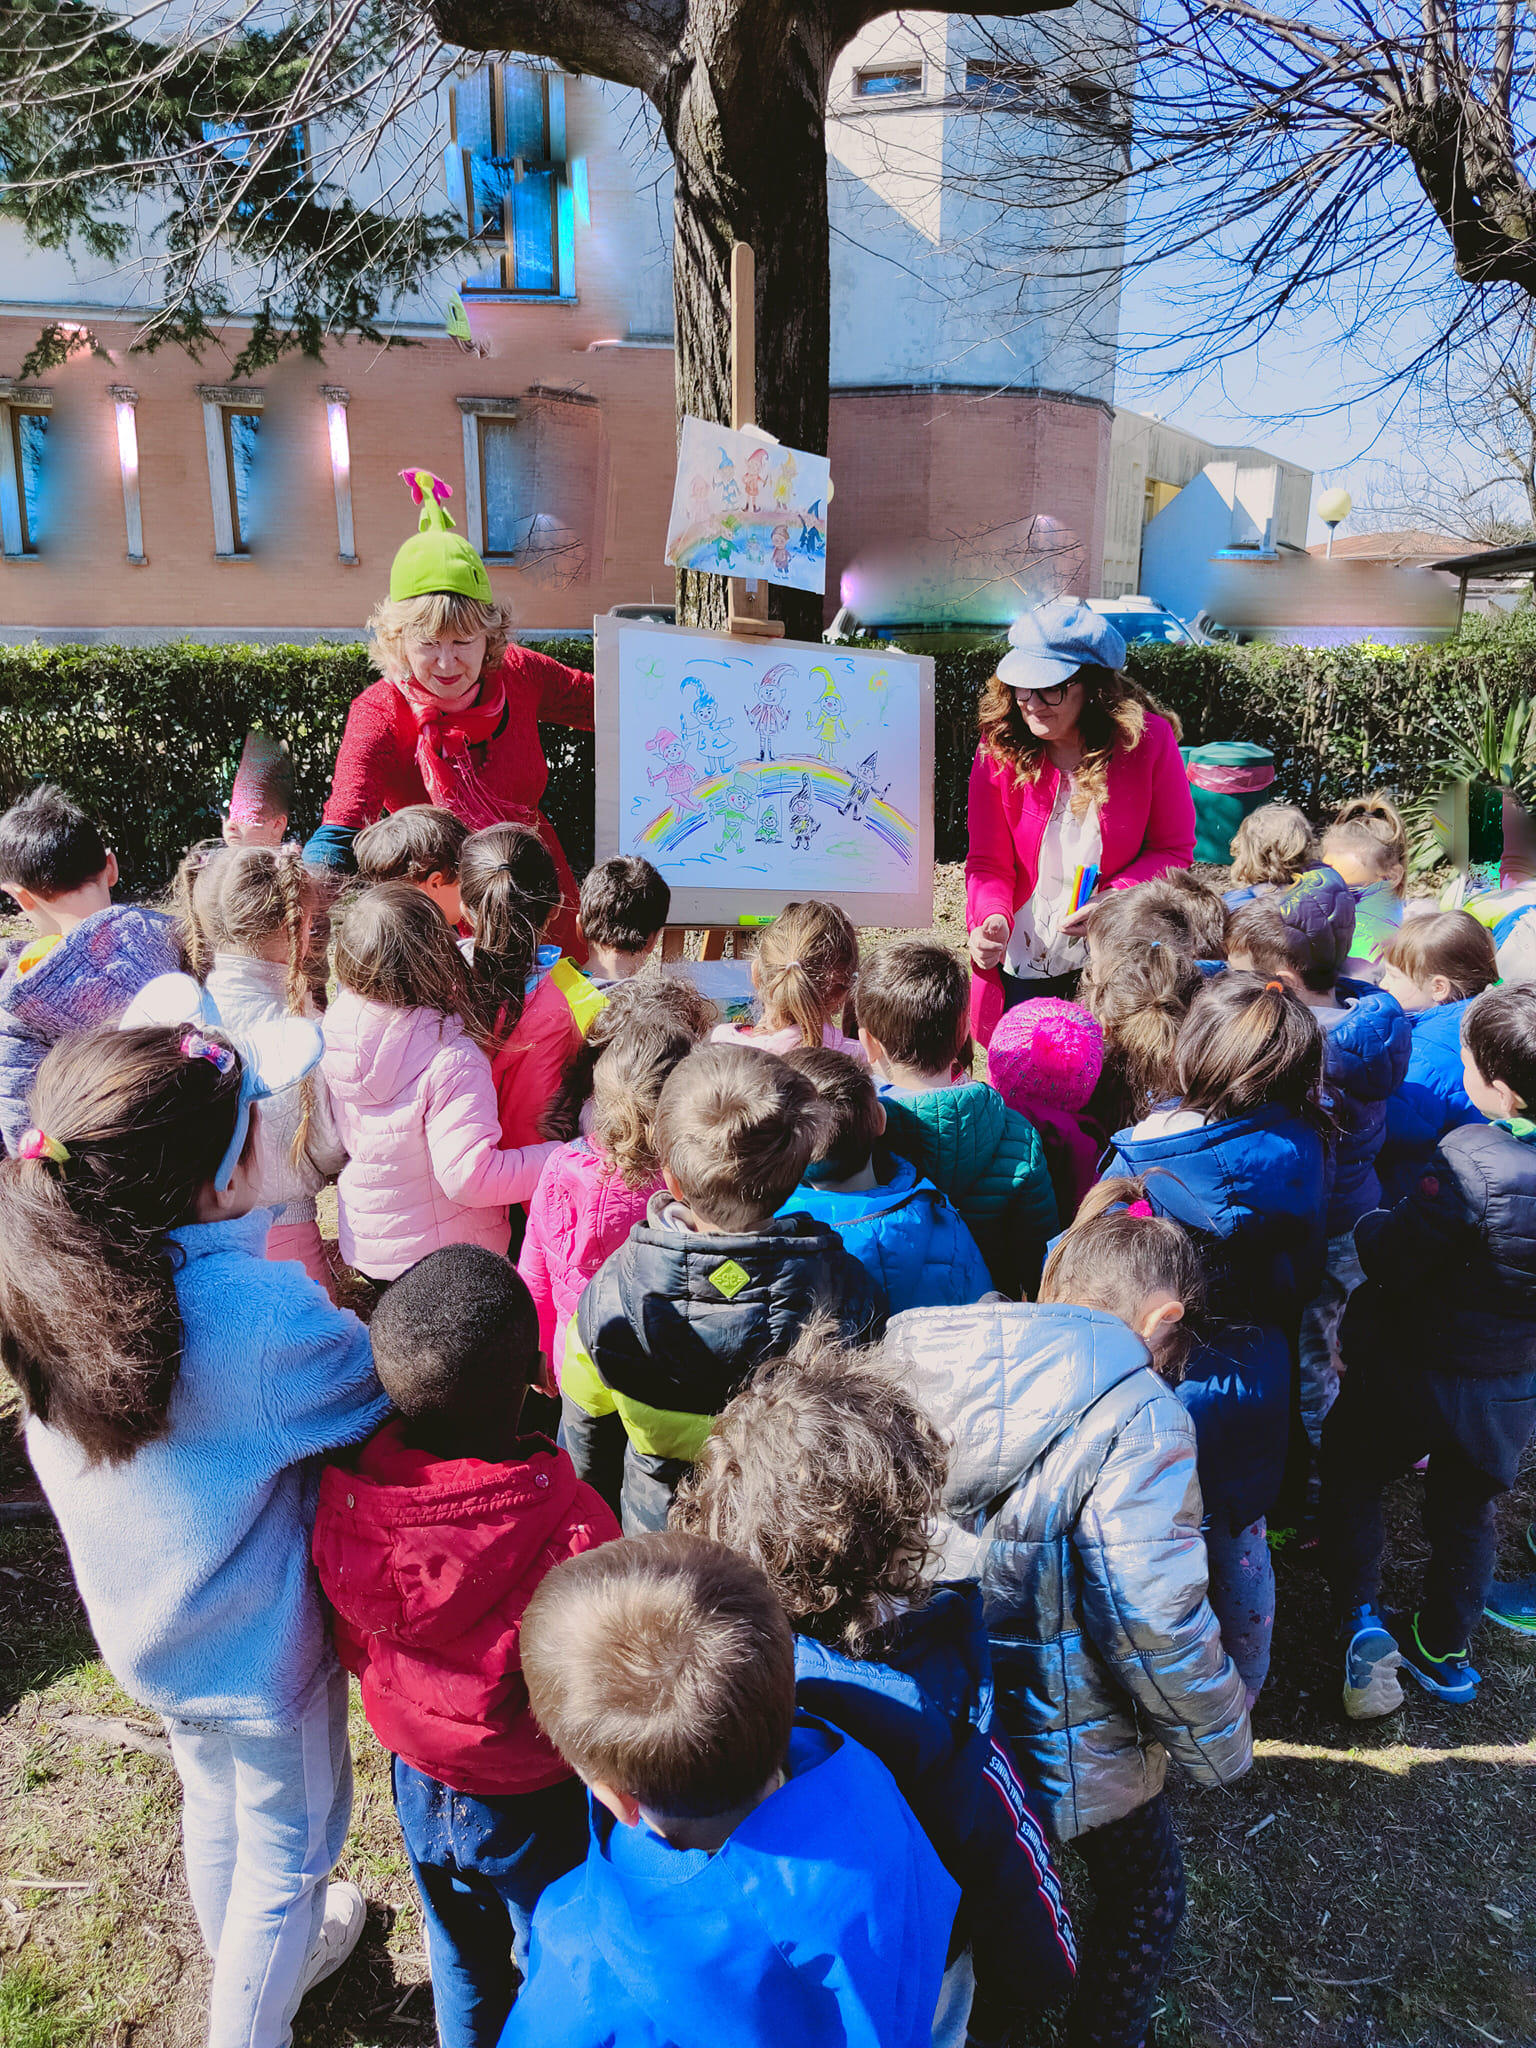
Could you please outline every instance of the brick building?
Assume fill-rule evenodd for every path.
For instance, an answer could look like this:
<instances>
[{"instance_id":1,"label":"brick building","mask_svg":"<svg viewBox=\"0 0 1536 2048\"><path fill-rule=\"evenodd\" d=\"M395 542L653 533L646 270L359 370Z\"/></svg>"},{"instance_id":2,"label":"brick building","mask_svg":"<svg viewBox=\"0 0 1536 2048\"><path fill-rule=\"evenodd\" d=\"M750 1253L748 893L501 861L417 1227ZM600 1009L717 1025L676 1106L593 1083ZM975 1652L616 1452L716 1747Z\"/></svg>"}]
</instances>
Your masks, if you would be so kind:
<instances>
[{"instance_id":1,"label":"brick building","mask_svg":"<svg viewBox=\"0 0 1536 2048\"><path fill-rule=\"evenodd\" d=\"M175 348L135 355L136 306L153 302L153 278L97 275L0 224L0 627L5 639L336 636L358 634L410 519L399 468L432 467L454 486L454 513L489 559L493 584L528 628L583 627L612 604L670 595L664 540L674 461L670 168L634 93L511 62L465 69L446 105L421 109L417 146L442 153L448 201L471 219L483 252L471 274L446 276L392 312L398 348L336 342L321 366L297 356L239 383L231 372L246 331L235 322L199 363ZM1115 346L1113 296L1085 317L1073 281L1117 245L1118 221L1103 218L1075 248L1047 209L1000 211L977 195L976 162L989 149L1022 160L1084 147L1082 112L1109 105L1114 62L1092 43L1088 0L1080 0L1084 55L1063 66L1059 25L1046 50L1029 26L923 13L883 18L843 54L829 92L833 276L829 618L845 571L884 542L932 541L956 556L1041 513L1077 537L1071 587L1096 590L1104 548ZM73 322L95 343L33 383L16 375L43 324ZM469 340L452 339L444 316L457 292L468 316ZM1007 30L1017 54L1001 62L995 37Z\"/></svg>"}]
</instances>

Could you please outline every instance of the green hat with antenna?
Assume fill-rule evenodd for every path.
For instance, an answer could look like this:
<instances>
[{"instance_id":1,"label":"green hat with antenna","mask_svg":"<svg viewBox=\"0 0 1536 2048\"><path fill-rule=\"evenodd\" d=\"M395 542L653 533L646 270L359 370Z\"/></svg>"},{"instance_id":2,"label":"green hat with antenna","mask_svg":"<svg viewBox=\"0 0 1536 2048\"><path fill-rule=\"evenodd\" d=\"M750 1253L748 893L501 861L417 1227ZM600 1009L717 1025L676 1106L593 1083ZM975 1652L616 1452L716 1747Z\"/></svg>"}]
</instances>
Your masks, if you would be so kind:
<instances>
[{"instance_id":1,"label":"green hat with antenna","mask_svg":"<svg viewBox=\"0 0 1536 2048\"><path fill-rule=\"evenodd\" d=\"M414 502L422 507L418 532L406 540L397 551L391 568L389 594L393 602L437 594L456 594L488 605L495 602L484 562L469 541L454 530L454 523L444 504L452 494L450 486L424 469L405 469L399 473L410 489Z\"/></svg>"}]
</instances>

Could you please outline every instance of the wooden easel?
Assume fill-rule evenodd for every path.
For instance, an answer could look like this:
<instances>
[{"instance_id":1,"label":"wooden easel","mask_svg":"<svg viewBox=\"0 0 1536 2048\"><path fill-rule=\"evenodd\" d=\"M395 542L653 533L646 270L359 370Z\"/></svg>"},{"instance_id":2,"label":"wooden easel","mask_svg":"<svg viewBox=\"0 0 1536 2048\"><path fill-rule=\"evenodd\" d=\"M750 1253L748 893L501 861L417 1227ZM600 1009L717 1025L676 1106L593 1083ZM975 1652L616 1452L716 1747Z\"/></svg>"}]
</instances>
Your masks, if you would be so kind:
<instances>
[{"instance_id":1,"label":"wooden easel","mask_svg":"<svg viewBox=\"0 0 1536 2048\"><path fill-rule=\"evenodd\" d=\"M755 254L750 244L734 243L731 256L731 327L730 331L731 423L733 430L756 423ZM765 581L732 577L728 582L727 636L760 642L784 637L783 622L768 617L768 587ZM727 933L739 927L703 926L702 960L723 959ZM687 926L667 926L662 936L662 960L674 960L684 957Z\"/></svg>"}]
</instances>

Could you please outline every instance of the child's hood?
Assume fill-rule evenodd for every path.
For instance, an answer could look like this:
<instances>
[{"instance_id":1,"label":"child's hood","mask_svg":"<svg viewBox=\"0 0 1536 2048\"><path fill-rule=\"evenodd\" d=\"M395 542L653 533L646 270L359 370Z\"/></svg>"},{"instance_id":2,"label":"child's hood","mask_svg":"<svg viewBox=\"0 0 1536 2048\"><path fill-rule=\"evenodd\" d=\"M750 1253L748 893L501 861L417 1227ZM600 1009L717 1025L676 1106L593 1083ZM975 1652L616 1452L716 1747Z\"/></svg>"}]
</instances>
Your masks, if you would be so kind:
<instances>
[{"instance_id":1,"label":"child's hood","mask_svg":"<svg viewBox=\"0 0 1536 2048\"><path fill-rule=\"evenodd\" d=\"M349 990L342 990L327 1010L323 1023L325 1042L324 1071L327 1082L336 1098L366 1106L389 1105L416 1086L438 1054L465 1036L461 1019L426 1008L399 1009L360 998Z\"/></svg>"},{"instance_id":2,"label":"child's hood","mask_svg":"<svg viewBox=\"0 0 1536 2048\"><path fill-rule=\"evenodd\" d=\"M1321 1216L1326 1196L1325 1154L1321 1137L1297 1116L1276 1104L1239 1117L1172 1134L1138 1139L1128 1130L1117 1133L1113 1141L1118 1160L1108 1170L1138 1175L1158 1171L1148 1192L1156 1209L1193 1229L1224 1236L1255 1221L1289 1218L1315 1220Z\"/></svg>"},{"instance_id":3,"label":"child's hood","mask_svg":"<svg viewBox=\"0 0 1536 2048\"><path fill-rule=\"evenodd\" d=\"M1403 1083L1413 1050L1413 1027L1394 996L1371 983L1342 978L1337 984L1337 996L1346 1013L1323 1034L1326 1078L1330 1088L1341 1090L1360 1102L1383 1102Z\"/></svg>"},{"instance_id":4,"label":"child's hood","mask_svg":"<svg viewBox=\"0 0 1536 2048\"><path fill-rule=\"evenodd\" d=\"M1147 1399L1178 1405L1175 1394L1151 1372L1147 1347L1125 1322L1108 1312L1071 1305L1009 1303L907 1311L891 1319L882 1355L954 1445L945 1494L945 1514L961 1527L977 1529L1058 1440L1068 1435L1111 1390L1138 1374L1145 1378ZM946 1563L955 1570L955 1559L946 1545Z\"/></svg>"},{"instance_id":5,"label":"child's hood","mask_svg":"<svg viewBox=\"0 0 1536 2048\"><path fill-rule=\"evenodd\" d=\"M355 1632L426 1648L454 1644L499 1606L530 1597L542 1573L538 1567L549 1544L597 1497L584 1495L568 1456L540 1437L525 1439L526 1456L510 1463L439 1459L408 1446L401 1419L387 1423L345 1462L328 1465L322 1477L314 1552L328 1596Z\"/></svg>"},{"instance_id":6,"label":"child's hood","mask_svg":"<svg viewBox=\"0 0 1536 2048\"><path fill-rule=\"evenodd\" d=\"M174 921L162 913L134 906L111 906L83 920L26 975L19 975L13 962L0 985L0 1005L30 1031L47 1038L113 1024L143 986L160 975L181 971L183 959Z\"/></svg>"}]
</instances>

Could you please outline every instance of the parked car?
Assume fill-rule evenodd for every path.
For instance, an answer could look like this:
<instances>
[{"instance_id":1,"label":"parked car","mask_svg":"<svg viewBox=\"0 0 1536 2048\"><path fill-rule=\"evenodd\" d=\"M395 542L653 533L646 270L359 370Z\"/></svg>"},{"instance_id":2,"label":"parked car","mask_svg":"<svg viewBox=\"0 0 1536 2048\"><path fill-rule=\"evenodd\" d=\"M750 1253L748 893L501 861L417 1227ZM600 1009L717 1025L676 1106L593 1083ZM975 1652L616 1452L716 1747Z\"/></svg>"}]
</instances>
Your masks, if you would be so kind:
<instances>
[{"instance_id":1,"label":"parked car","mask_svg":"<svg viewBox=\"0 0 1536 2048\"><path fill-rule=\"evenodd\" d=\"M1127 595L1117 598L1098 598L1088 600L1089 607L1109 620L1127 642L1152 641L1170 644L1204 644L1209 636L1200 626L1187 623L1148 597Z\"/></svg>"}]
</instances>

